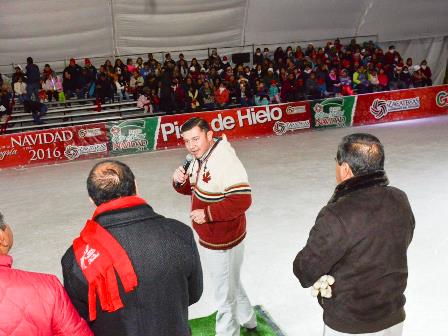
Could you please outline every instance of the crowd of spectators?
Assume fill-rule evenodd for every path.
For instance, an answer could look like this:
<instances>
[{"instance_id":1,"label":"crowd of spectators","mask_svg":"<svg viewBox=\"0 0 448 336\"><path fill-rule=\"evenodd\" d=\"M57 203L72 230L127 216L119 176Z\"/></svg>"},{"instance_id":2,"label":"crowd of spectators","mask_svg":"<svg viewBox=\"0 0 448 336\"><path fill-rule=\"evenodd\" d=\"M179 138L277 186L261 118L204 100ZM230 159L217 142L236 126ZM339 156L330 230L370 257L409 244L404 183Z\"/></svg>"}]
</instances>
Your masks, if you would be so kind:
<instances>
[{"instance_id":1,"label":"crowd of spectators","mask_svg":"<svg viewBox=\"0 0 448 336\"><path fill-rule=\"evenodd\" d=\"M20 103L26 100L39 100L43 102L61 99L95 97L100 104L109 101L131 99L138 101L137 105L150 113L161 111L168 113L220 109L230 105L246 106L324 98L330 96L349 95L432 85L431 72L426 60L414 65L412 58L403 59L399 52L392 45L385 52L371 40L358 45L354 38L347 46L342 44L337 38L320 48L310 44L305 48L298 46L294 49L289 45L285 50L279 46L273 53L267 48L257 48L253 56L253 67L243 64L231 64L227 56L221 57L214 48L209 58L200 63L195 57L188 62L181 52L175 61L169 53L165 54L163 62L156 60L150 52L146 60L129 58L124 62L118 58L113 64L109 59L97 69L87 57L82 67L72 58L60 77L46 64L41 74L29 56L25 71L17 65L12 80L12 87ZM8 94L8 89L2 87L2 98Z\"/></svg>"}]
</instances>

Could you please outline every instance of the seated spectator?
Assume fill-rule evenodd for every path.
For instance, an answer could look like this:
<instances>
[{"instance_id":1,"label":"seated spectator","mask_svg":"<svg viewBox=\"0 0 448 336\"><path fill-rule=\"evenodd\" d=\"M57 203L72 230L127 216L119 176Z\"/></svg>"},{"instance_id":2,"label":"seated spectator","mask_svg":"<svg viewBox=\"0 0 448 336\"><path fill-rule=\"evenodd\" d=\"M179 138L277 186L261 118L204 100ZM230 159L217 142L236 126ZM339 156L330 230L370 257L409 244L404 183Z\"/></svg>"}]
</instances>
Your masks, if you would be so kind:
<instances>
[{"instance_id":1,"label":"seated spectator","mask_svg":"<svg viewBox=\"0 0 448 336\"><path fill-rule=\"evenodd\" d=\"M328 74L326 79L326 83L327 91L329 94L333 94L336 96L341 95L341 91L342 91L341 87L341 83L338 76L335 68L332 68Z\"/></svg>"},{"instance_id":2,"label":"seated spectator","mask_svg":"<svg viewBox=\"0 0 448 336\"><path fill-rule=\"evenodd\" d=\"M46 92L47 98L50 103L53 99L58 102L59 96L59 92L57 86L57 78L56 78L50 73L46 78L42 85L43 90Z\"/></svg>"},{"instance_id":3,"label":"seated spectator","mask_svg":"<svg viewBox=\"0 0 448 336\"><path fill-rule=\"evenodd\" d=\"M105 74L100 72L98 78L96 82L95 93L95 95L97 99L97 106L99 102L103 105L106 101L106 99L112 102L114 101L114 96L115 88L111 85L113 85L111 81L110 77Z\"/></svg>"},{"instance_id":4,"label":"seated spectator","mask_svg":"<svg viewBox=\"0 0 448 336\"><path fill-rule=\"evenodd\" d=\"M354 86L358 91L358 93L368 93L370 90L370 83L368 79L368 75L364 67L365 66L360 65L353 75L353 80Z\"/></svg>"},{"instance_id":5,"label":"seated spectator","mask_svg":"<svg viewBox=\"0 0 448 336\"><path fill-rule=\"evenodd\" d=\"M296 82L293 73L289 73L287 79L282 82L281 91L281 101L284 102L290 102L295 101L296 93Z\"/></svg>"},{"instance_id":6,"label":"seated spectator","mask_svg":"<svg viewBox=\"0 0 448 336\"><path fill-rule=\"evenodd\" d=\"M280 91L277 85L277 81L274 79L270 82L269 91L269 97L270 103L274 104L277 103L277 104L281 103L280 95Z\"/></svg>"},{"instance_id":7,"label":"seated spectator","mask_svg":"<svg viewBox=\"0 0 448 336\"><path fill-rule=\"evenodd\" d=\"M25 113L31 113L35 124L40 125L46 123L41 120L41 117L45 115L48 109L46 105L43 103L37 101L29 100L25 100L24 103L24 109Z\"/></svg>"},{"instance_id":8,"label":"seated spectator","mask_svg":"<svg viewBox=\"0 0 448 336\"><path fill-rule=\"evenodd\" d=\"M137 107L144 109L144 113L148 113L153 114L151 103L149 96L150 91L149 88L145 87L139 97L137 101Z\"/></svg>"},{"instance_id":9,"label":"seated spectator","mask_svg":"<svg viewBox=\"0 0 448 336\"><path fill-rule=\"evenodd\" d=\"M25 78L25 74L23 72L21 67L19 66L14 67L15 71L12 76L12 85L14 88L14 84L19 80L17 79L22 78L22 81L25 82L26 82Z\"/></svg>"},{"instance_id":10,"label":"seated spectator","mask_svg":"<svg viewBox=\"0 0 448 336\"><path fill-rule=\"evenodd\" d=\"M401 59L401 57L399 53L395 50L395 46L391 45L390 47L389 45L388 51L384 56L384 63L387 64L391 65L400 63Z\"/></svg>"},{"instance_id":11,"label":"seated spectator","mask_svg":"<svg viewBox=\"0 0 448 336\"><path fill-rule=\"evenodd\" d=\"M129 72L133 74L136 69L138 73L138 68L137 70L135 66L134 66L132 58L128 58L126 64L127 67Z\"/></svg>"},{"instance_id":12,"label":"seated spectator","mask_svg":"<svg viewBox=\"0 0 448 336\"><path fill-rule=\"evenodd\" d=\"M114 72L114 68L110 60L108 59L107 59L104 64L105 70L106 68L106 73L109 73Z\"/></svg>"},{"instance_id":13,"label":"seated spectator","mask_svg":"<svg viewBox=\"0 0 448 336\"><path fill-rule=\"evenodd\" d=\"M192 84L188 89L186 97L186 102L187 110L190 111L199 111L201 107L200 101L201 101L199 92Z\"/></svg>"},{"instance_id":14,"label":"seated spectator","mask_svg":"<svg viewBox=\"0 0 448 336\"><path fill-rule=\"evenodd\" d=\"M113 80L114 78L114 83L116 90L116 91L119 96L119 102L123 101L124 99L127 100L129 99L129 95L128 95L126 83L123 81L123 77L121 75L115 74L114 73Z\"/></svg>"},{"instance_id":15,"label":"seated spectator","mask_svg":"<svg viewBox=\"0 0 448 336\"><path fill-rule=\"evenodd\" d=\"M252 93L247 80L241 79L240 79L236 92L236 98L238 103L243 107L251 106L252 104Z\"/></svg>"},{"instance_id":16,"label":"seated spectator","mask_svg":"<svg viewBox=\"0 0 448 336\"><path fill-rule=\"evenodd\" d=\"M259 93L261 94L256 94L254 97L255 105L260 106L265 105L269 105L269 96L265 93L263 94Z\"/></svg>"},{"instance_id":17,"label":"seated spectator","mask_svg":"<svg viewBox=\"0 0 448 336\"><path fill-rule=\"evenodd\" d=\"M406 62L406 66L408 69L409 73L412 78L414 71L413 59L411 58L407 58Z\"/></svg>"},{"instance_id":18,"label":"seated spectator","mask_svg":"<svg viewBox=\"0 0 448 336\"><path fill-rule=\"evenodd\" d=\"M432 86L432 73L430 68L427 64L427 60L423 60L420 65L420 66L422 73L422 86Z\"/></svg>"},{"instance_id":19,"label":"seated spectator","mask_svg":"<svg viewBox=\"0 0 448 336\"><path fill-rule=\"evenodd\" d=\"M138 68L139 72L144 66L143 59L140 57L138 57L136 61L136 65L135 66L137 70Z\"/></svg>"},{"instance_id":20,"label":"seated spectator","mask_svg":"<svg viewBox=\"0 0 448 336\"><path fill-rule=\"evenodd\" d=\"M137 100L139 96L142 92L144 84L144 80L142 76L140 75L138 70L134 70L130 79L129 88L129 93L133 94L134 100Z\"/></svg>"},{"instance_id":21,"label":"seated spectator","mask_svg":"<svg viewBox=\"0 0 448 336\"><path fill-rule=\"evenodd\" d=\"M214 93L216 106L219 108L223 108L227 106L228 105L230 101L230 97L228 89L225 87L224 83L220 83L218 88L216 89Z\"/></svg>"},{"instance_id":22,"label":"seated spectator","mask_svg":"<svg viewBox=\"0 0 448 336\"><path fill-rule=\"evenodd\" d=\"M214 92L210 85L210 82L206 81L203 86L200 90L200 96L202 100L202 104L205 109L208 110L213 110L215 107L215 103Z\"/></svg>"},{"instance_id":23,"label":"seated spectator","mask_svg":"<svg viewBox=\"0 0 448 336\"><path fill-rule=\"evenodd\" d=\"M13 258L8 254L13 244L13 233L9 225L5 223L3 216L0 212L0 290L2 297L0 308L0 314L2 322L0 326L0 333L4 335L32 335L89 336L93 335L86 322L81 318L71 302L65 290L56 276L47 274L25 271L12 268Z\"/></svg>"},{"instance_id":24,"label":"seated spectator","mask_svg":"<svg viewBox=\"0 0 448 336\"><path fill-rule=\"evenodd\" d=\"M305 88L306 86L306 93L309 98L313 99L317 99L321 98L321 90L317 81L316 73L312 71L306 81Z\"/></svg>"},{"instance_id":25,"label":"seated spectator","mask_svg":"<svg viewBox=\"0 0 448 336\"><path fill-rule=\"evenodd\" d=\"M186 107L186 93L184 88L176 77L172 80L172 84L171 86L173 95L174 109L175 110L179 112L181 112L185 111Z\"/></svg>"},{"instance_id":26,"label":"seated spectator","mask_svg":"<svg viewBox=\"0 0 448 336\"><path fill-rule=\"evenodd\" d=\"M152 109L153 113L158 113L160 110L160 99L157 93L157 90L155 89L151 89L149 98L152 104Z\"/></svg>"},{"instance_id":27,"label":"seated spectator","mask_svg":"<svg viewBox=\"0 0 448 336\"><path fill-rule=\"evenodd\" d=\"M404 83L405 83L405 87L408 88L413 87L412 84L412 77L409 70L407 66L404 66L402 71L401 78Z\"/></svg>"},{"instance_id":28,"label":"seated spectator","mask_svg":"<svg viewBox=\"0 0 448 336\"><path fill-rule=\"evenodd\" d=\"M139 70L140 76L142 76L145 82L147 80L148 76L150 73L150 67L148 62L146 62L142 65L144 66Z\"/></svg>"},{"instance_id":29,"label":"seated spectator","mask_svg":"<svg viewBox=\"0 0 448 336\"><path fill-rule=\"evenodd\" d=\"M412 77L412 84L414 88L422 87L423 85L424 77L421 67L418 65L417 64L414 68L414 73Z\"/></svg>"},{"instance_id":30,"label":"seated spectator","mask_svg":"<svg viewBox=\"0 0 448 336\"><path fill-rule=\"evenodd\" d=\"M385 72L384 68L381 67L379 70L378 78L381 91L385 91L389 90L389 79L386 73Z\"/></svg>"},{"instance_id":31,"label":"seated spectator","mask_svg":"<svg viewBox=\"0 0 448 336\"><path fill-rule=\"evenodd\" d=\"M79 98L83 98L84 93L81 89L81 83L82 69L76 62L74 58L71 58L69 64L69 66L64 69L63 74L63 87L66 98L70 98L75 95Z\"/></svg>"},{"instance_id":32,"label":"seated spectator","mask_svg":"<svg viewBox=\"0 0 448 336\"><path fill-rule=\"evenodd\" d=\"M390 90L394 90L405 89L407 88L405 81L403 81L402 71L403 69L402 64L398 64L392 72L390 76L389 84Z\"/></svg>"},{"instance_id":33,"label":"seated spectator","mask_svg":"<svg viewBox=\"0 0 448 336\"><path fill-rule=\"evenodd\" d=\"M26 84L23 80L23 77L18 77L18 81L14 83L14 88L15 96L17 97L19 102L22 103L27 99L27 95Z\"/></svg>"},{"instance_id":34,"label":"seated spectator","mask_svg":"<svg viewBox=\"0 0 448 336\"><path fill-rule=\"evenodd\" d=\"M11 100L12 97L9 86L5 83L1 86L0 93L0 116L9 115L12 113Z\"/></svg>"},{"instance_id":35,"label":"seated spectator","mask_svg":"<svg viewBox=\"0 0 448 336\"><path fill-rule=\"evenodd\" d=\"M352 81L346 69L343 69L340 71L340 75L339 79L341 84L341 94L344 96L354 95L354 93L352 85Z\"/></svg>"},{"instance_id":36,"label":"seated spectator","mask_svg":"<svg viewBox=\"0 0 448 336\"><path fill-rule=\"evenodd\" d=\"M371 92L377 92L382 91L381 88L379 81L378 75L376 70L371 70L373 71L369 72L368 78L370 83Z\"/></svg>"}]
</instances>

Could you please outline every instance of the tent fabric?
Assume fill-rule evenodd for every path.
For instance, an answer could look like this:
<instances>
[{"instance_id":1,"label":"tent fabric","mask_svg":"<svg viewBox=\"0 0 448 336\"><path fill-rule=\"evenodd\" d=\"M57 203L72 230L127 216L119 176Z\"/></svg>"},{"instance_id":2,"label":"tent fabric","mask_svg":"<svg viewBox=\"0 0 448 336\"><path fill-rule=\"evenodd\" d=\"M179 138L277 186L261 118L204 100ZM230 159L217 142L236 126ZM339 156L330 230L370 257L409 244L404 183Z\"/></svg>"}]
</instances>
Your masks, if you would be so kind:
<instances>
[{"instance_id":1,"label":"tent fabric","mask_svg":"<svg viewBox=\"0 0 448 336\"><path fill-rule=\"evenodd\" d=\"M209 47L235 47L227 50L227 54L237 51L247 50L247 46L265 44L275 45L292 41L311 41L356 36L375 36L376 42L399 41L409 41L402 45L410 51L417 51L419 45L429 49L428 58L438 60L446 45L444 37L448 36L448 7L445 0L410 0L403 2L384 0L284 0L280 1L264 0L108 0L24 0L18 1L0 0L0 65L25 62L26 57L31 56L37 61L46 62L96 56L108 57L122 55L133 55L147 52L204 49L189 54L200 58ZM441 63L447 62L440 58ZM431 66L436 66L428 60Z\"/></svg>"}]
</instances>

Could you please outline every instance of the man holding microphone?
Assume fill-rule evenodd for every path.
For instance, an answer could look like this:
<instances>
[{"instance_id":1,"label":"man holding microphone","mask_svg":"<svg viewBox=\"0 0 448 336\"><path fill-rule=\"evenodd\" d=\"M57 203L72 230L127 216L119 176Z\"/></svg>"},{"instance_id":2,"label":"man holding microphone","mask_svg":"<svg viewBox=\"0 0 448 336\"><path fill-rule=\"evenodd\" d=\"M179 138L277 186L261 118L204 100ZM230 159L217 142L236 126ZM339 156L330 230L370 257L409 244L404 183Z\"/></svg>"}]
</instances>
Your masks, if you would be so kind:
<instances>
[{"instance_id":1,"label":"man holding microphone","mask_svg":"<svg viewBox=\"0 0 448 336\"><path fill-rule=\"evenodd\" d=\"M193 157L190 163L176 169L173 175L173 186L177 192L192 196L192 209L190 216L194 228L199 236L199 243L205 248L203 254L206 260L206 264L211 273L214 285L215 298L218 304L218 310L216 318L216 336L240 336L240 324L250 332L256 333L256 316L240 280L240 273L244 255L244 239L246 235L246 221L245 212L251 204L251 190L245 169L232 147L225 137L216 139L206 120L199 118L191 118L181 126L181 134L187 150Z\"/></svg>"}]
</instances>

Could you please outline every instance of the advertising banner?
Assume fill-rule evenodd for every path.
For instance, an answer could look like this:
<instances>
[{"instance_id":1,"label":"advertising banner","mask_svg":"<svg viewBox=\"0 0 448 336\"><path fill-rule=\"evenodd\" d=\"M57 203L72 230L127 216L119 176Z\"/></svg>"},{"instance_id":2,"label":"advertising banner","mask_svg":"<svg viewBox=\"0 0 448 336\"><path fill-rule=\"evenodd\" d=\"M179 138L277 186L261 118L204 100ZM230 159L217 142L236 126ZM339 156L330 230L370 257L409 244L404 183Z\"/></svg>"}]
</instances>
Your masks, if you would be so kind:
<instances>
[{"instance_id":1,"label":"advertising banner","mask_svg":"<svg viewBox=\"0 0 448 336\"><path fill-rule=\"evenodd\" d=\"M334 97L321 100L317 100L310 102L312 114L312 128L317 128L351 127L352 120L355 104L356 106L356 96L348 96L344 97Z\"/></svg>"},{"instance_id":2,"label":"advertising banner","mask_svg":"<svg viewBox=\"0 0 448 336\"><path fill-rule=\"evenodd\" d=\"M10 167L33 165L52 164L67 161L101 157L108 155L106 128L105 123L95 124L37 131L32 132L20 133L0 136L0 169Z\"/></svg>"},{"instance_id":3,"label":"advertising banner","mask_svg":"<svg viewBox=\"0 0 448 336\"><path fill-rule=\"evenodd\" d=\"M154 150L158 127L159 117L149 117L151 118L126 120L126 121L109 122L107 125L109 140L110 155L117 155L132 154L141 152Z\"/></svg>"},{"instance_id":4,"label":"advertising banner","mask_svg":"<svg viewBox=\"0 0 448 336\"><path fill-rule=\"evenodd\" d=\"M180 133L180 128L184 122L193 117L200 117L208 121L216 136L218 136L224 133L231 139L248 137L261 136L280 135L310 128L311 115L308 101L283 104L232 109L209 112L204 112L165 116L160 117L160 123L158 131L158 135L155 149L172 148L183 144Z\"/></svg>"},{"instance_id":5,"label":"advertising banner","mask_svg":"<svg viewBox=\"0 0 448 336\"><path fill-rule=\"evenodd\" d=\"M358 96L355 114L353 124L354 126L379 123L420 118L434 116L444 114L448 114L448 85L437 86L405 90L383 92Z\"/></svg>"}]
</instances>

